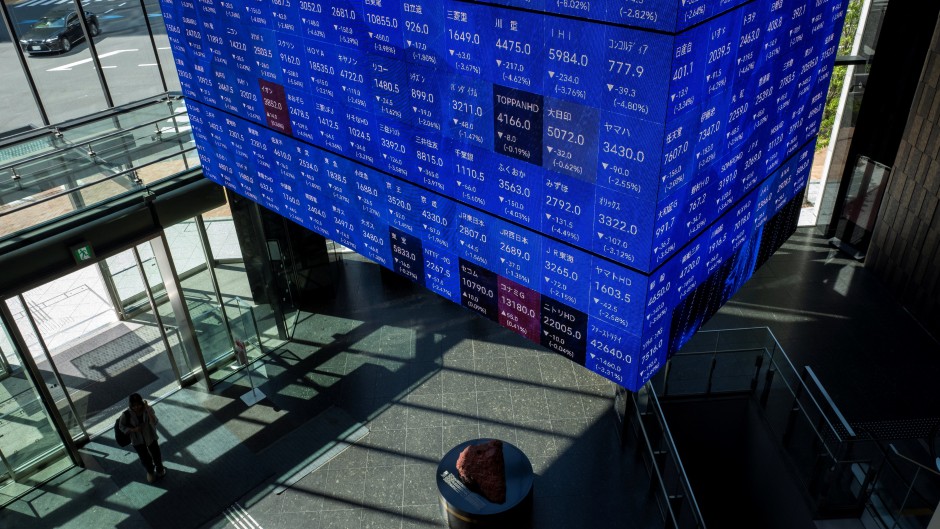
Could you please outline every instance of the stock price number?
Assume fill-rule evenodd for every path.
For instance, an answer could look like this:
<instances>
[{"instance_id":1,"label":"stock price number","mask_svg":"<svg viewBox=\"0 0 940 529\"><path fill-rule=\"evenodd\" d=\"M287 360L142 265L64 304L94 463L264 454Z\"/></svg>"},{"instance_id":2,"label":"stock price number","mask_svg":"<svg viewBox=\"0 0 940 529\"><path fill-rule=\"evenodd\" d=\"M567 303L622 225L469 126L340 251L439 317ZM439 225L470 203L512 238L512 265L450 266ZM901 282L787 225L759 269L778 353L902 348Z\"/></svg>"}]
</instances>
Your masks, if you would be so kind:
<instances>
[{"instance_id":1,"label":"stock price number","mask_svg":"<svg viewBox=\"0 0 940 529\"><path fill-rule=\"evenodd\" d=\"M527 198L531 197L531 189L520 184L514 183L504 179L499 179L498 184L499 189L507 191L521 196Z\"/></svg>"},{"instance_id":2,"label":"stock price number","mask_svg":"<svg viewBox=\"0 0 940 529\"><path fill-rule=\"evenodd\" d=\"M614 74L638 78L643 76L644 68L642 65L636 65L626 62L614 60L608 60L609 66L609 72Z\"/></svg>"},{"instance_id":3,"label":"stock price number","mask_svg":"<svg viewBox=\"0 0 940 529\"><path fill-rule=\"evenodd\" d=\"M582 210L581 206L570 202L550 195L546 195L545 205L564 212L572 213L576 216L580 216Z\"/></svg>"},{"instance_id":4,"label":"stock price number","mask_svg":"<svg viewBox=\"0 0 940 529\"><path fill-rule=\"evenodd\" d=\"M637 150L631 147L623 145L611 143L607 141L603 141L603 152L613 154L624 159L641 163L645 161L645 152L641 150Z\"/></svg>"},{"instance_id":5,"label":"stock price number","mask_svg":"<svg viewBox=\"0 0 940 529\"><path fill-rule=\"evenodd\" d=\"M551 329L577 340L583 339L583 333L572 325L575 319L574 315L563 313L557 313L555 314L543 314L542 319L542 324L544 328Z\"/></svg>"},{"instance_id":6,"label":"stock price number","mask_svg":"<svg viewBox=\"0 0 940 529\"><path fill-rule=\"evenodd\" d=\"M426 219L431 222L438 224L445 227L449 225L449 220L444 216L434 212L426 210L422 210L422 217Z\"/></svg>"},{"instance_id":7,"label":"stock price number","mask_svg":"<svg viewBox=\"0 0 940 529\"><path fill-rule=\"evenodd\" d=\"M626 360L626 363L632 363L632 357L629 355L625 355L621 349L611 346L597 338L591 340L590 345L599 351L619 360Z\"/></svg>"},{"instance_id":8,"label":"stock price number","mask_svg":"<svg viewBox=\"0 0 940 529\"><path fill-rule=\"evenodd\" d=\"M575 145L582 146L586 144L586 139L584 135L576 132L570 131L550 125L546 127L546 136L564 141Z\"/></svg>"},{"instance_id":9,"label":"stock price number","mask_svg":"<svg viewBox=\"0 0 940 529\"><path fill-rule=\"evenodd\" d=\"M517 116L500 112L497 116L497 122L516 128L527 131L531 131L532 125L531 120L527 119L523 119Z\"/></svg>"},{"instance_id":10,"label":"stock price number","mask_svg":"<svg viewBox=\"0 0 940 529\"><path fill-rule=\"evenodd\" d=\"M514 257L520 258L527 262L531 260L531 256L530 252L521 249L515 246L509 244L505 242L500 242L500 251L508 254Z\"/></svg>"},{"instance_id":11,"label":"stock price number","mask_svg":"<svg viewBox=\"0 0 940 529\"><path fill-rule=\"evenodd\" d=\"M631 299L630 293L624 293L623 291L616 287L608 285L595 281L594 286L595 290L605 295L620 301L630 303Z\"/></svg>"},{"instance_id":12,"label":"stock price number","mask_svg":"<svg viewBox=\"0 0 940 529\"><path fill-rule=\"evenodd\" d=\"M468 291L479 294L487 298L493 298L494 294L493 290L479 283L472 278L463 276L465 277L461 277L461 283Z\"/></svg>"},{"instance_id":13,"label":"stock price number","mask_svg":"<svg viewBox=\"0 0 940 529\"><path fill-rule=\"evenodd\" d=\"M496 47L503 50L524 55L531 55L532 47L531 49L531 44L512 40L499 38L496 42Z\"/></svg>"},{"instance_id":14,"label":"stock price number","mask_svg":"<svg viewBox=\"0 0 940 529\"><path fill-rule=\"evenodd\" d=\"M549 272L556 274L576 282L580 276L576 270L572 270L567 267L558 265L557 263L550 261L545 261L545 265L544 268Z\"/></svg>"},{"instance_id":15,"label":"stock price number","mask_svg":"<svg viewBox=\"0 0 940 529\"><path fill-rule=\"evenodd\" d=\"M550 47L548 56L549 60L570 64L582 67L587 67L589 64L589 59L588 55L567 50L561 50Z\"/></svg>"},{"instance_id":16,"label":"stock price number","mask_svg":"<svg viewBox=\"0 0 940 529\"><path fill-rule=\"evenodd\" d=\"M630 235L638 235L638 229L637 225L629 223L621 219L620 219L602 213L598 215L597 222L601 225L606 226L618 231L624 232Z\"/></svg>"}]
</instances>

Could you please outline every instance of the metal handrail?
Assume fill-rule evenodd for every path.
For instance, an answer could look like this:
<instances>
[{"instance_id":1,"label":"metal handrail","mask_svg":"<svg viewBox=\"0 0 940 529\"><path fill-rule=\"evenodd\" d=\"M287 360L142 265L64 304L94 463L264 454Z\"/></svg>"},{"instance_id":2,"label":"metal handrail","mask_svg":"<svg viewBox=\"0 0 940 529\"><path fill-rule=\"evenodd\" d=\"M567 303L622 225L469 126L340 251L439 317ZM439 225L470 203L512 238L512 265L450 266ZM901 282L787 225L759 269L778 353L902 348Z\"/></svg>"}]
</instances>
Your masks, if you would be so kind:
<instances>
[{"instance_id":1,"label":"metal handrail","mask_svg":"<svg viewBox=\"0 0 940 529\"><path fill-rule=\"evenodd\" d=\"M817 388L839 420L839 421L848 434L853 438L857 437L857 435L829 394L822 385L815 373L810 366L804 366L807 372L815 384ZM834 427L828 417L823 412L823 416L829 424L830 428L834 430ZM814 397L810 395L815 405L819 406Z\"/></svg>"},{"instance_id":2,"label":"metal handrail","mask_svg":"<svg viewBox=\"0 0 940 529\"><path fill-rule=\"evenodd\" d=\"M712 351L697 351L685 353L680 350L674 357L701 355L731 354L748 351L762 350L771 360L773 364L788 368L794 375L799 373L786 354L783 348L768 327L762 327L727 329L708 331L699 331L698 335L707 335L714 334L718 337L711 346ZM719 351L720 337L722 333L753 332L756 331L763 331L765 336L774 347L772 352L764 345L745 348L730 349L727 351ZM805 391L806 396L825 421L829 431L834 437L840 441L846 440L833 423L830 418L811 391ZM839 419L840 424L844 426L847 433L853 438L857 437L853 429L848 424L841 412L825 391L815 375L810 369L810 374L815 382L817 387ZM783 377L781 381L792 395L798 395L797 388L793 387L787 377ZM827 442L823 442L823 446L833 459L837 459L836 455L832 452ZM795 377L804 390L810 389L800 376ZM814 431L821 440L825 441L824 435L813 426ZM801 412L805 414L806 412L801 405ZM780 355L775 355L776 351L780 351Z\"/></svg>"},{"instance_id":3,"label":"metal handrail","mask_svg":"<svg viewBox=\"0 0 940 529\"><path fill-rule=\"evenodd\" d=\"M662 495L666 505L659 510L665 521L672 522L666 527L679 528L679 518L670 501L674 497L667 488L663 472L658 466L656 457L657 451L653 449L651 435L643 419L644 413L651 413L655 418L655 424L661 428L661 438L665 445L665 451L670 456L686 502L691 510L697 529L705 529L706 525L694 494L688 477L654 389L651 382L648 382L636 392L623 391L625 395L630 395L625 406L623 427L627 425L627 416L629 415L629 422L633 424L634 435L649 458L648 471L653 483ZM647 395L646 411L641 408L640 395Z\"/></svg>"},{"instance_id":4,"label":"metal handrail","mask_svg":"<svg viewBox=\"0 0 940 529\"><path fill-rule=\"evenodd\" d=\"M888 443L888 447L895 455L904 460L905 460L918 467L937 476L940 476L940 473L937 469L931 468L901 453L898 450L893 443Z\"/></svg>"},{"instance_id":5,"label":"metal handrail","mask_svg":"<svg viewBox=\"0 0 940 529\"><path fill-rule=\"evenodd\" d=\"M106 109L87 116L80 117L58 123L45 125L0 138L0 149L19 143L35 139L49 133L56 134L77 128L99 120L113 117L140 109L156 103L163 103L184 99L180 91L164 91L137 101Z\"/></svg>"},{"instance_id":6,"label":"metal handrail","mask_svg":"<svg viewBox=\"0 0 940 529\"><path fill-rule=\"evenodd\" d=\"M662 418L661 424L663 431L663 438L673 456L677 472L680 477L680 482L683 490L689 499L689 504L693 511L693 515L696 520L699 527L704 529L706 525L693 491L691 487L688 475L686 472L667 422L658 399L649 382L647 382L647 390L652 402L659 417ZM665 493L665 486L660 475L660 483ZM673 516L675 520L674 512Z\"/></svg>"},{"instance_id":7,"label":"metal handrail","mask_svg":"<svg viewBox=\"0 0 940 529\"><path fill-rule=\"evenodd\" d=\"M74 187L68 190L41 198L23 205L6 210L0 212L1 217L47 202L102 183L110 181L114 179L136 171L140 169L196 150L196 146L176 151L171 154L156 159L145 165L132 167L101 179ZM146 185L141 185L140 189L146 188ZM172 175L165 175L168 177L174 176Z\"/></svg>"},{"instance_id":8,"label":"metal handrail","mask_svg":"<svg viewBox=\"0 0 940 529\"><path fill-rule=\"evenodd\" d=\"M45 158L62 155L64 151L69 151L78 149L92 142L96 142L120 136L120 135L146 127L151 126L170 119L180 114L171 114L166 117L162 117L158 119L145 122L128 128L124 128L113 131L94 138L60 148L27 157L6 165L0 165L0 171L10 169L14 169L19 166L39 161Z\"/></svg>"}]
</instances>

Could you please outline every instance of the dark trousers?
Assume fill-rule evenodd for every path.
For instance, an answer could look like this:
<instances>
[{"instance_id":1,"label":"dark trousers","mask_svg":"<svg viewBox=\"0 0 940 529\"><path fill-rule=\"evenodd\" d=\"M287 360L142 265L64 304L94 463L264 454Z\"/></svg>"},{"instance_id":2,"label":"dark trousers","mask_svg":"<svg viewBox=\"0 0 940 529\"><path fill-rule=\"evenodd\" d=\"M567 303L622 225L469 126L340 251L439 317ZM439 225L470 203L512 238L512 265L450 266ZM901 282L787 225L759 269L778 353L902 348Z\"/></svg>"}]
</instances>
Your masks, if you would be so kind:
<instances>
[{"instance_id":1,"label":"dark trousers","mask_svg":"<svg viewBox=\"0 0 940 529\"><path fill-rule=\"evenodd\" d=\"M149 474L153 474L163 469L163 464L162 455L157 440L155 440L149 445L133 445L139 456L141 463Z\"/></svg>"}]
</instances>

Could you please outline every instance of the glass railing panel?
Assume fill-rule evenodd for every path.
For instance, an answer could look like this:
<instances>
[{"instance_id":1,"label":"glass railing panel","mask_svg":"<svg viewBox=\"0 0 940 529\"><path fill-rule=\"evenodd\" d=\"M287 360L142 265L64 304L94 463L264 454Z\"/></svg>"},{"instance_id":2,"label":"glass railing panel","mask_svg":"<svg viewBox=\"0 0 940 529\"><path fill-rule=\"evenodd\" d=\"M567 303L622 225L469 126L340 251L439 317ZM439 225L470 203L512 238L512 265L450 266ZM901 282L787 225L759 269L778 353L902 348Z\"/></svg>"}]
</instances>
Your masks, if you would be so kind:
<instances>
[{"instance_id":1,"label":"glass railing panel","mask_svg":"<svg viewBox=\"0 0 940 529\"><path fill-rule=\"evenodd\" d=\"M114 114L105 118L71 126L61 129L63 141L73 144L78 144L96 139L107 134L123 130L130 130L161 119L167 119L173 116L176 108L182 105L182 101L174 100L168 100L133 108L124 112Z\"/></svg>"},{"instance_id":2,"label":"glass railing panel","mask_svg":"<svg viewBox=\"0 0 940 529\"><path fill-rule=\"evenodd\" d=\"M637 392L628 397L627 411L640 444L639 448L649 468L651 477L654 482L651 490L662 512L665 527L687 529L705 529L705 524L701 512L660 404L651 384L647 384Z\"/></svg>"},{"instance_id":3,"label":"glass railing panel","mask_svg":"<svg viewBox=\"0 0 940 529\"><path fill-rule=\"evenodd\" d=\"M99 171L91 174L79 174L80 178L61 182L41 192L26 194L23 198L10 200L0 206L0 237L5 237L110 199L129 192L140 190L140 185L149 184L175 176L187 168L194 168L193 161L198 159L186 153L173 152L169 154L163 153L148 165L134 169L124 169L116 174ZM134 179L140 179L139 185Z\"/></svg>"},{"instance_id":4,"label":"glass railing panel","mask_svg":"<svg viewBox=\"0 0 940 529\"><path fill-rule=\"evenodd\" d=\"M658 374L654 377L654 385L658 390L659 394L671 396L703 394L708 393L708 378L707 374L710 370L714 354L708 353L683 355L677 361L675 357L669 361L667 369L661 371L662 375Z\"/></svg>"},{"instance_id":5,"label":"glass railing panel","mask_svg":"<svg viewBox=\"0 0 940 529\"><path fill-rule=\"evenodd\" d=\"M712 393L743 392L749 392L756 383L759 370L764 362L765 356L764 349L741 349L735 354L728 354L716 355L716 360L712 369L709 388Z\"/></svg>"},{"instance_id":6,"label":"glass railing panel","mask_svg":"<svg viewBox=\"0 0 940 529\"><path fill-rule=\"evenodd\" d=\"M12 165L23 160L54 151L63 145L51 131L42 135L0 147L0 166ZM11 169L4 169L8 171Z\"/></svg>"}]
</instances>

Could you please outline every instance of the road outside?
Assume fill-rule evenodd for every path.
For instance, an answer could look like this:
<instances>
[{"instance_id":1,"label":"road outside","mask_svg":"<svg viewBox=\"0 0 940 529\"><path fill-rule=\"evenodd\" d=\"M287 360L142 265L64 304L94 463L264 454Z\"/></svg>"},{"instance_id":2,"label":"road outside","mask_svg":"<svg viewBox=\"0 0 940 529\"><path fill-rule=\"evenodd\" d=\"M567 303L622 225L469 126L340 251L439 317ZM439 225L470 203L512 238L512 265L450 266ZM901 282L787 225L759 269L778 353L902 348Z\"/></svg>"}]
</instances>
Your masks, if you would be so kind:
<instances>
[{"instance_id":1,"label":"road outside","mask_svg":"<svg viewBox=\"0 0 940 529\"><path fill-rule=\"evenodd\" d=\"M87 0L84 8L98 16L101 33L94 41L114 103L118 105L142 99L164 92L144 17L137 0ZM27 56L26 62L50 119L54 124L107 108L87 43L83 41L67 53ZM26 126L42 126L24 77L17 74L20 69L15 46L9 39L0 38L0 70L9 81L0 84L0 96L5 101L23 101L23 104L5 105L5 119L0 133ZM7 7L17 30L20 34L48 11L74 7L73 0L25 0L18 2L8 2ZM172 57L157 3L149 1L154 11L149 14L154 30L160 61L172 90L179 90Z\"/></svg>"}]
</instances>

